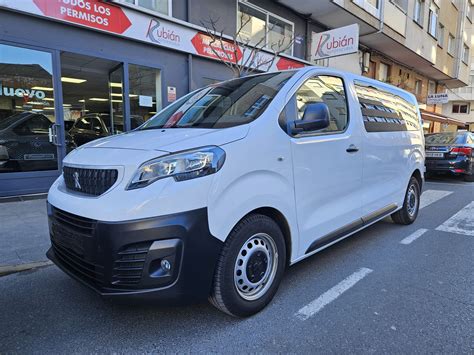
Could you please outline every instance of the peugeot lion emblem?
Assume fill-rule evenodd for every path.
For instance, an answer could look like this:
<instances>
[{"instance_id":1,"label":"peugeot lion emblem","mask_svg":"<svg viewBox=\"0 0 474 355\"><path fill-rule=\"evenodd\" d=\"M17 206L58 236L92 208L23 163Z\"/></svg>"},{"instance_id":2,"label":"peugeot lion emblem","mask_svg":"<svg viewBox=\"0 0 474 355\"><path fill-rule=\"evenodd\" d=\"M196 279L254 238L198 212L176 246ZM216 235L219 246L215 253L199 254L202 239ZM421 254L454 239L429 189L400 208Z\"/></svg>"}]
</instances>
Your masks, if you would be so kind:
<instances>
[{"instance_id":1,"label":"peugeot lion emblem","mask_svg":"<svg viewBox=\"0 0 474 355\"><path fill-rule=\"evenodd\" d=\"M80 190L81 189L81 185L79 181L79 174L77 171L73 173L74 182L75 188Z\"/></svg>"}]
</instances>

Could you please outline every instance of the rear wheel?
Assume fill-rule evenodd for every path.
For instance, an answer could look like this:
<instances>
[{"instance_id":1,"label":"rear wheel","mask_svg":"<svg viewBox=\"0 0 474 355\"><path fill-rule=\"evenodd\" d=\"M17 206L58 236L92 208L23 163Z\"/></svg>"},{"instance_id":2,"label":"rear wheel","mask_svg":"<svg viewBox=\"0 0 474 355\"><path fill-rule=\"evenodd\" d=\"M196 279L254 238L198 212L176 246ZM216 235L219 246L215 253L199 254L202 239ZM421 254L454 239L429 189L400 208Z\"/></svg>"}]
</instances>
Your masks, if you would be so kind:
<instances>
[{"instance_id":1,"label":"rear wheel","mask_svg":"<svg viewBox=\"0 0 474 355\"><path fill-rule=\"evenodd\" d=\"M212 292L209 300L218 309L228 314L238 317L245 317L256 313L263 309L271 300L276 292L284 272L286 261L286 251L284 237L277 223L267 216L256 214L246 217L233 229L226 242L218 261L215 274Z\"/></svg>"},{"instance_id":2,"label":"rear wheel","mask_svg":"<svg viewBox=\"0 0 474 355\"><path fill-rule=\"evenodd\" d=\"M413 223L416 219L418 214L420 201L420 187L417 179L412 176L409 183L406 193L405 198L402 209L399 210L391 215L392 219L395 223L400 224L407 225Z\"/></svg>"}]
</instances>

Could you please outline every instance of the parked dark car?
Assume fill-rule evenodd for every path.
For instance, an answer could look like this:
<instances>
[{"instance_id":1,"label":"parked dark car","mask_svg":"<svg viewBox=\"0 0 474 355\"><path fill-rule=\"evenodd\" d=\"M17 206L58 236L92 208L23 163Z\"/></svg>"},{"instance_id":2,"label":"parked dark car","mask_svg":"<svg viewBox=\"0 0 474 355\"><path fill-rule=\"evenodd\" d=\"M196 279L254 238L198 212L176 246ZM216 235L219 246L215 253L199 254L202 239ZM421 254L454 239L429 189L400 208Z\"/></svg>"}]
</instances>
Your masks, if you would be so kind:
<instances>
[{"instance_id":1,"label":"parked dark car","mask_svg":"<svg viewBox=\"0 0 474 355\"><path fill-rule=\"evenodd\" d=\"M50 142L49 137L49 130L53 123L48 117L42 114L33 112L22 112L7 117L0 120L0 172L11 172L41 170L53 170L57 169L57 147Z\"/></svg>"},{"instance_id":2,"label":"parked dark car","mask_svg":"<svg viewBox=\"0 0 474 355\"><path fill-rule=\"evenodd\" d=\"M122 133L124 130L123 116L114 116L113 120L114 120L113 124L114 130L111 129L111 117L109 114L95 113L88 114L77 119L68 133L71 140L75 146L79 146L99 138L105 137L113 134ZM131 116L132 128L133 129L137 127L143 123L143 119L139 116Z\"/></svg>"},{"instance_id":3,"label":"parked dark car","mask_svg":"<svg viewBox=\"0 0 474 355\"><path fill-rule=\"evenodd\" d=\"M426 158L425 163L427 174L446 172L458 175L464 175L465 181L474 181L474 134L469 132L447 132L430 134L425 136L425 144Z\"/></svg>"}]
</instances>

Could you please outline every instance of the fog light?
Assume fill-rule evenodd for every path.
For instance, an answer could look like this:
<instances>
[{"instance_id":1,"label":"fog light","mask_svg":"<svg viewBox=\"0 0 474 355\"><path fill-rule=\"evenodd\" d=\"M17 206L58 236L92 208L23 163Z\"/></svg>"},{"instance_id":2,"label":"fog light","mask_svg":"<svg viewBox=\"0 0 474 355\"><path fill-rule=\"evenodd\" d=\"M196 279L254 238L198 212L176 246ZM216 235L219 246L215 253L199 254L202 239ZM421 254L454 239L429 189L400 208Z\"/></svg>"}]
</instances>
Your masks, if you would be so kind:
<instances>
[{"instance_id":1,"label":"fog light","mask_svg":"<svg viewBox=\"0 0 474 355\"><path fill-rule=\"evenodd\" d=\"M170 271L171 267L171 263L166 259L163 259L161 262L161 266L163 270L168 271Z\"/></svg>"}]
</instances>

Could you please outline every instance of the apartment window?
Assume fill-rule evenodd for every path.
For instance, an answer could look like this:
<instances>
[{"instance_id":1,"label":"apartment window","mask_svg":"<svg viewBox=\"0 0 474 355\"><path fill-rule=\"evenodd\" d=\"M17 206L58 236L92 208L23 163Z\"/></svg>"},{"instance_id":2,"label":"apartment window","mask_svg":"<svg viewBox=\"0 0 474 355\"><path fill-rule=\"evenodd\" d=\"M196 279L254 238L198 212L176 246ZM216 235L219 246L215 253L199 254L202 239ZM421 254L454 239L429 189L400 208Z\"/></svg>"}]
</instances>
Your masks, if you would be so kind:
<instances>
[{"instance_id":1,"label":"apartment window","mask_svg":"<svg viewBox=\"0 0 474 355\"><path fill-rule=\"evenodd\" d=\"M465 103L456 103L452 105L452 113L467 114L469 111L469 104Z\"/></svg>"},{"instance_id":2,"label":"apartment window","mask_svg":"<svg viewBox=\"0 0 474 355\"><path fill-rule=\"evenodd\" d=\"M443 25L440 23L438 23L438 45L441 47L445 46L444 45L444 39L445 35L444 31L445 31L444 25Z\"/></svg>"},{"instance_id":3,"label":"apartment window","mask_svg":"<svg viewBox=\"0 0 474 355\"><path fill-rule=\"evenodd\" d=\"M451 34L449 34L448 39L448 52L450 55L454 55L455 51L455 37Z\"/></svg>"},{"instance_id":4,"label":"apartment window","mask_svg":"<svg viewBox=\"0 0 474 355\"><path fill-rule=\"evenodd\" d=\"M433 81L429 81L428 84L428 94L435 94L436 92L436 83Z\"/></svg>"},{"instance_id":5,"label":"apartment window","mask_svg":"<svg viewBox=\"0 0 474 355\"><path fill-rule=\"evenodd\" d=\"M437 33L438 21L439 7L433 2L435 1L431 1L430 5L429 14L429 22L428 31L430 35L436 38Z\"/></svg>"},{"instance_id":6,"label":"apartment window","mask_svg":"<svg viewBox=\"0 0 474 355\"><path fill-rule=\"evenodd\" d=\"M415 83L415 94L417 95L421 95L422 91L422 80L416 80Z\"/></svg>"},{"instance_id":7,"label":"apartment window","mask_svg":"<svg viewBox=\"0 0 474 355\"><path fill-rule=\"evenodd\" d=\"M469 62L469 47L465 44L463 44L463 48L462 59L465 64L468 64Z\"/></svg>"},{"instance_id":8,"label":"apartment window","mask_svg":"<svg viewBox=\"0 0 474 355\"><path fill-rule=\"evenodd\" d=\"M139 7L156 12L166 15L171 16L172 0L123 0L124 2L129 3L138 7Z\"/></svg>"},{"instance_id":9,"label":"apartment window","mask_svg":"<svg viewBox=\"0 0 474 355\"><path fill-rule=\"evenodd\" d=\"M466 16L471 23L472 21L472 6L468 3L467 7Z\"/></svg>"},{"instance_id":10,"label":"apartment window","mask_svg":"<svg viewBox=\"0 0 474 355\"><path fill-rule=\"evenodd\" d=\"M423 26L423 22L424 4L424 0L415 0L415 2L414 15L413 20L421 26Z\"/></svg>"},{"instance_id":11,"label":"apartment window","mask_svg":"<svg viewBox=\"0 0 474 355\"><path fill-rule=\"evenodd\" d=\"M388 80L390 70L390 66L384 63L379 63L377 74L377 80L384 82L387 82Z\"/></svg>"},{"instance_id":12,"label":"apartment window","mask_svg":"<svg viewBox=\"0 0 474 355\"><path fill-rule=\"evenodd\" d=\"M266 11L246 2L238 4L238 11L237 26L240 30L239 37L240 41L268 48L277 51L283 50L283 53L291 55L293 46L291 45L294 33L294 24L284 19Z\"/></svg>"}]
</instances>

